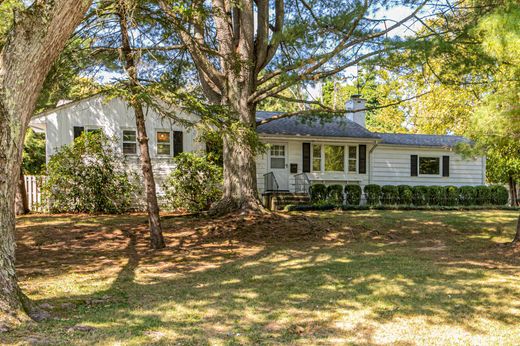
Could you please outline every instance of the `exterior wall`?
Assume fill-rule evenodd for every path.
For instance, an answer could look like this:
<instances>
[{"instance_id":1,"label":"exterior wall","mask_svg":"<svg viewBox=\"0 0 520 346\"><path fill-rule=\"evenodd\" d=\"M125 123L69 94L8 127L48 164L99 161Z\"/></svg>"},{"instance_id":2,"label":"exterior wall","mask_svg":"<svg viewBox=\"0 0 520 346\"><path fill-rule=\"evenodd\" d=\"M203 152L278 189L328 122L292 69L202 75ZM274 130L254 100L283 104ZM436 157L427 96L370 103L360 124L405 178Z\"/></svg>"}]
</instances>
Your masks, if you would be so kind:
<instances>
[{"instance_id":1,"label":"exterior wall","mask_svg":"<svg viewBox=\"0 0 520 346\"><path fill-rule=\"evenodd\" d=\"M382 185L398 185L403 184L415 186L416 185L453 185L457 186L470 185L480 185L485 183L485 158L481 157L474 160L470 159L466 160L459 155L448 149L401 146L391 146L379 145L374 150L371 156L369 169L370 173L370 183ZM449 177L435 176L411 176L411 167L410 155L437 156L441 157L441 173L442 171L442 155L450 156L450 162Z\"/></svg>"},{"instance_id":2,"label":"exterior wall","mask_svg":"<svg viewBox=\"0 0 520 346\"><path fill-rule=\"evenodd\" d=\"M287 158L287 165L296 163L298 167L298 173L292 174L287 167L289 178L289 191L295 192L295 175L302 172L302 143L342 144L346 145L367 144L367 174L358 174L335 172L312 172L306 174L314 183L335 184L355 183L364 186L371 183L382 185L453 185L457 186L472 185L480 185L485 183L485 158L481 157L474 159L464 159L459 155L449 149L420 147L378 145L374 149L374 145L364 142L355 142L351 140L325 140L321 138L270 138L264 137L262 142L270 144L286 144L288 149ZM437 156L441 157L441 173L442 171L442 156L450 156L450 177L434 176L411 176L410 155ZM259 193L264 193L264 174L270 172L269 165L269 152L258 156L256 162L257 172L257 181Z\"/></svg>"},{"instance_id":3,"label":"exterior wall","mask_svg":"<svg viewBox=\"0 0 520 346\"><path fill-rule=\"evenodd\" d=\"M350 145L367 144L367 159L369 150L374 146L366 142L359 142L354 139L350 140L345 140L317 138L269 138L265 137L261 140L267 144L286 144L289 152L286 154L288 167L287 170L289 191L295 192L295 176L302 172L303 164L302 143L321 144L346 145ZM307 173L308 177L315 183L323 183L328 185L335 184L339 184L354 183L363 186L367 184L369 179L369 161L367 161L367 173L363 174L342 172L313 172ZM271 172L269 165L269 152L258 155L256 161L258 190L260 194L264 192L264 174ZM290 164L298 164L298 169L297 173L290 173Z\"/></svg>"},{"instance_id":4,"label":"exterior wall","mask_svg":"<svg viewBox=\"0 0 520 346\"><path fill-rule=\"evenodd\" d=\"M73 142L73 126L100 127L107 136L115 138L118 143L117 148L122 155L122 130L136 130L134 111L123 100L116 98L106 102L100 95L68 105L62 106L55 110L34 119L31 123L35 125L44 123L46 135L46 161L62 146ZM175 166L172 161L172 156L157 156L156 139L156 130L183 131L183 151L188 152L204 149L204 144L196 141L197 132L185 128L181 125L175 124L173 120L162 117L150 109L146 115L146 124L149 141L149 147L159 196L163 194L162 183L168 174ZM139 155L125 155L125 159L131 169L140 174ZM186 119L195 120L191 115L179 114Z\"/></svg>"}]
</instances>

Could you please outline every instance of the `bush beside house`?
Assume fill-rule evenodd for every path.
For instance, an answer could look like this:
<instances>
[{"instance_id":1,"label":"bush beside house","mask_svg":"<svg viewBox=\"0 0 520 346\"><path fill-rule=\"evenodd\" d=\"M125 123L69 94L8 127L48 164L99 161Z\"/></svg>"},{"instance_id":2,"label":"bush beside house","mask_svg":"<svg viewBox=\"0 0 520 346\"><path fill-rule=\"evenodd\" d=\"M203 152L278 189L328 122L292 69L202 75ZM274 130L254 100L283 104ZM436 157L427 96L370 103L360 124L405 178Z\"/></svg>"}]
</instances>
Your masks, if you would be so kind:
<instances>
[{"instance_id":1,"label":"bush beside house","mask_svg":"<svg viewBox=\"0 0 520 346\"><path fill-rule=\"evenodd\" d=\"M75 213L79 212L92 213L121 213L130 210L133 195L138 191L137 184L133 183L137 178L128 173L122 156L118 155L111 140L102 133L84 133L71 144L61 147L57 153L51 157L47 166L47 178L42 188L44 200L49 201L49 211L55 213L70 212Z\"/></svg>"}]
</instances>

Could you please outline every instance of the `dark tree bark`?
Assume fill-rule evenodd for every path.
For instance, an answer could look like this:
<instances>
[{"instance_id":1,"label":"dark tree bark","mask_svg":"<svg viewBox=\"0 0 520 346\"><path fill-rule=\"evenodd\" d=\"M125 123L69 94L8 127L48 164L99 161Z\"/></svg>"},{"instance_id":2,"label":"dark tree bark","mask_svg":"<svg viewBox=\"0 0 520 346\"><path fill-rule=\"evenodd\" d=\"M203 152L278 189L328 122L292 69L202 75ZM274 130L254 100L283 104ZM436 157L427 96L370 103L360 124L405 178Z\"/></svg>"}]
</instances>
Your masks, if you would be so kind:
<instances>
[{"instance_id":1,"label":"dark tree bark","mask_svg":"<svg viewBox=\"0 0 520 346\"><path fill-rule=\"evenodd\" d=\"M21 215L28 214L30 211L28 203L28 199L26 189L25 183L25 179L22 168L20 171L18 183L18 188L15 200L15 211L16 215Z\"/></svg>"},{"instance_id":2,"label":"dark tree bark","mask_svg":"<svg viewBox=\"0 0 520 346\"><path fill-rule=\"evenodd\" d=\"M18 286L15 267L15 216L14 205L20 171L24 136L44 81L52 65L64 47L68 38L79 23L92 1L76 0L56 0L52 1L36 0L32 6L17 15L6 41L0 52L0 289L0 330L5 330L29 318L27 314L32 312L31 305Z\"/></svg>"},{"instance_id":3,"label":"dark tree bark","mask_svg":"<svg viewBox=\"0 0 520 346\"><path fill-rule=\"evenodd\" d=\"M150 232L150 244L153 249L160 249L165 247L165 243L162 232L162 228L160 220L159 209L156 192L156 188L151 160L149 151L148 138L145 123L145 117L142 104L138 99L136 93L139 87L138 74L136 61L129 38L128 31L128 10L126 0L118 0L118 4L117 8L121 33L122 50L125 66L125 70L129 77L131 98L130 103L134 110L140 151L140 160L145 188L148 216Z\"/></svg>"}]
</instances>

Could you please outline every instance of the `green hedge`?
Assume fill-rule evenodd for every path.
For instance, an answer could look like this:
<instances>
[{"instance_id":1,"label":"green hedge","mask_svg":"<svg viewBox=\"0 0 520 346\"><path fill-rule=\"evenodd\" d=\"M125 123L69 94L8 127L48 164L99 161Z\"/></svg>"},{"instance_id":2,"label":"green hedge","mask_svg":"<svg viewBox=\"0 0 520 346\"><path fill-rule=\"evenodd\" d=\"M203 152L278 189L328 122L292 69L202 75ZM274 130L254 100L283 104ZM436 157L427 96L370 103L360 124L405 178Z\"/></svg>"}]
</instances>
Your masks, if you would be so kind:
<instances>
[{"instance_id":1,"label":"green hedge","mask_svg":"<svg viewBox=\"0 0 520 346\"><path fill-rule=\"evenodd\" d=\"M427 186L414 186L412 189L412 203L417 206L422 206L427 204L429 200L429 190Z\"/></svg>"},{"instance_id":2,"label":"green hedge","mask_svg":"<svg viewBox=\"0 0 520 346\"><path fill-rule=\"evenodd\" d=\"M375 206L361 205L345 205L323 204L319 204L315 205L311 204L305 205L287 205L285 208L286 211L315 211L338 210L350 211L365 210L406 210L429 211L461 211L484 210L506 210L519 211L520 207L516 207L500 205L490 206L424 206L402 205L379 205Z\"/></svg>"},{"instance_id":3,"label":"green hedge","mask_svg":"<svg viewBox=\"0 0 520 346\"><path fill-rule=\"evenodd\" d=\"M343 186L338 184L334 185L331 185L327 186L327 201L333 204L343 204L343 199L344 201L343 194Z\"/></svg>"},{"instance_id":4,"label":"green hedge","mask_svg":"<svg viewBox=\"0 0 520 346\"><path fill-rule=\"evenodd\" d=\"M412 204L413 198L413 196L412 187L408 185L399 185L398 187L397 185L399 196L399 204L404 205L408 205Z\"/></svg>"},{"instance_id":5,"label":"green hedge","mask_svg":"<svg viewBox=\"0 0 520 346\"><path fill-rule=\"evenodd\" d=\"M375 184L369 184L364 187L364 191L366 195L367 203L369 205L380 205L381 188L379 185Z\"/></svg>"},{"instance_id":6,"label":"green hedge","mask_svg":"<svg viewBox=\"0 0 520 346\"><path fill-rule=\"evenodd\" d=\"M450 206L454 206L458 205L459 197L459 188L455 186L446 186L444 187L445 191L445 205Z\"/></svg>"},{"instance_id":7,"label":"green hedge","mask_svg":"<svg viewBox=\"0 0 520 346\"><path fill-rule=\"evenodd\" d=\"M437 205L444 205L445 203L445 191L444 187L440 186L429 186L428 189L428 204L432 206Z\"/></svg>"},{"instance_id":8,"label":"green hedge","mask_svg":"<svg viewBox=\"0 0 520 346\"><path fill-rule=\"evenodd\" d=\"M476 202L477 205L487 205L491 203L491 191L489 187L487 186L476 186L475 188Z\"/></svg>"},{"instance_id":9,"label":"green hedge","mask_svg":"<svg viewBox=\"0 0 520 346\"><path fill-rule=\"evenodd\" d=\"M394 205L399 203L399 195L398 188L397 186L389 185L383 185L381 189L382 193L382 197L381 198L382 204L387 205Z\"/></svg>"},{"instance_id":10,"label":"green hedge","mask_svg":"<svg viewBox=\"0 0 520 346\"><path fill-rule=\"evenodd\" d=\"M311 202L314 203L326 200L327 196L327 189L325 185L323 184L314 184L310 186L309 191Z\"/></svg>"},{"instance_id":11,"label":"green hedge","mask_svg":"<svg viewBox=\"0 0 520 346\"><path fill-rule=\"evenodd\" d=\"M345 187L346 203L348 205L359 205L361 200L362 191L361 186L357 185L346 185Z\"/></svg>"},{"instance_id":12,"label":"green hedge","mask_svg":"<svg viewBox=\"0 0 520 346\"><path fill-rule=\"evenodd\" d=\"M490 186L490 200L493 205L504 205L508 203L509 197L508 191L504 186L496 185L492 185L494 186Z\"/></svg>"},{"instance_id":13,"label":"green hedge","mask_svg":"<svg viewBox=\"0 0 520 346\"><path fill-rule=\"evenodd\" d=\"M475 205L476 201L476 191L475 187L471 186L463 186L459 188L459 201L460 205L468 206L473 205Z\"/></svg>"}]
</instances>

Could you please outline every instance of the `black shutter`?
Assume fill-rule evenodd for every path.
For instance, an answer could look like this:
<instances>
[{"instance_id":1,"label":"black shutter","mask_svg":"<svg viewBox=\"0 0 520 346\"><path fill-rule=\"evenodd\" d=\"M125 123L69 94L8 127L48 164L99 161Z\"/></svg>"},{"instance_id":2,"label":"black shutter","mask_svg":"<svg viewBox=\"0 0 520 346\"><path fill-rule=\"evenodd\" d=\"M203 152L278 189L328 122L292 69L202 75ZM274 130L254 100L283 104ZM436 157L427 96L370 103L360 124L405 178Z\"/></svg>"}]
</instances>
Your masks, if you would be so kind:
<instances>
[{"instance_id":1,"label":"black shutter","mask_svg":"<svg viewBox=\"0 0 520 346\"><path fill-rule=\"evenodd\" d=\"M445 177L449 177L450 165L450 157L448 156L443 156L442 167L442 176Z\"/></svg>"},{"instance_id":2,"label":"black shutter","mask_svg":"<svg viewBox=\"0 0 520 346\"><path fill-rule=\"evenodd\" d=\"M411 155L411 176L418 176L418 155Z\"/></svg>"},{"instance_id":3,"label":"black shutter","mask_svg":"<svg viewBox=\"0 0 520 346\"><path fill-rule=\"evenodd\" d=\"M366 174L366 165L367 161L366 156L366 145L359 145L359 160L358 173L362 174Z\"/></svg>"},{"instance_id":4,"label":"black shutter","mask_svg":"<svg viewBox=\"0 0 520 346\"><path fill-rule=\"evenodd\" d=\"M183 152L183 132L181 131L174 131L174 157Z\"/></svg>"},{"instance_id":5,"label":"black shutter","mask_svg":"<svg viewBox=\"0 0 520 346\"><path fill-rule=\"evenodd\" d=\"M309 143L302 143L302 161L303 159L302 168L302 172L310 172L311 170L311 144Z\"/></svg>"},{"instance_id":6,"label":"black shutter","mask_svg":"<svg viewBox=\"0 0 520 346\"><path fill-rule=\"evenodd\" d=\"M74 126L73 129L73 138L75 139L79 137L84 131L84 127L80 126Z\"/></svg>"}]
</instances>

